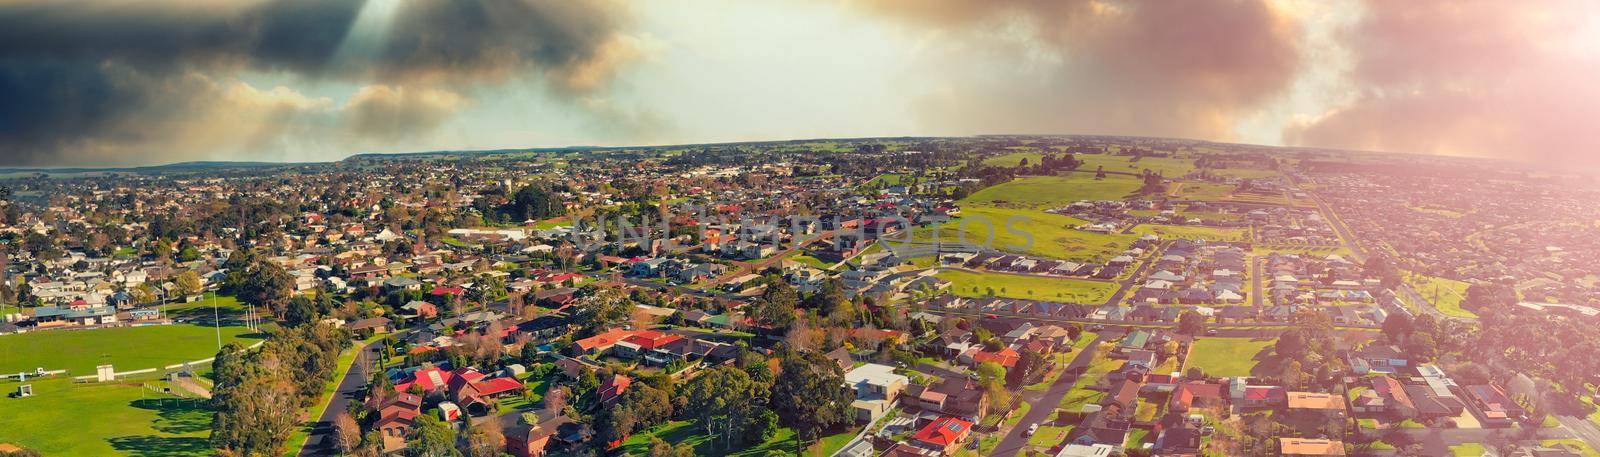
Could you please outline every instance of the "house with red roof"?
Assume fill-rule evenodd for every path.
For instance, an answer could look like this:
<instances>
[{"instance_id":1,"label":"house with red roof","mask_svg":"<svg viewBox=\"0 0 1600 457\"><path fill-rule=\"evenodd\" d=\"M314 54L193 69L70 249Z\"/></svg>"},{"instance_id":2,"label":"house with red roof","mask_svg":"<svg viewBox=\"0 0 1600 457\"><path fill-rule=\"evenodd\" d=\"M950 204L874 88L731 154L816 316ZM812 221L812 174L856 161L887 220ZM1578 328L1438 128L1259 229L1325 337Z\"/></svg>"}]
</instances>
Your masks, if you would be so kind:
<instances>
[{"instance_id":1,"label":"house with red roof","mask_svg":"<svg viewBox=\"0 0 1600 457\"><path fill-rule=\"evenodd\" d=\"M973 423L950 416L942 416L921 429L912 438L912 443L919 447L938 451L947 455L955 453L970 434Z\"/></svg>"},{"instance_id":2,"label":"house with red roof","mask_svg":"<svg viewBox=\"0 0 1600 457\"><path fill-rule=\"evenodd\" d=\"M597 389L598 397L602 405L609 406L619 400L623 394L625 394L632 381L630 377L624 375L616 374L604 381Z\"/></svg>"},{"instance_id":3,"label":"house with red roof","mask_svg":"<svg viewBox=\"0 0 1600 457\"><path fill-rule=\"evenodd\" d=\"M397 391L406 392L415 387L425 394L442 390L471 415L482 416L490 413L488 399L522 390L523 386L519 380L509 377L493 378L471 367L448 371L435 367L429 367L413 373L411 377L395 385Z\"/></svg>"},{"instance_id":4,"label":"house with red roof","mask_svg":"<svg viewBox=\"0 0 1600 457\"><path fill-rule=\"evenodd\" d=\"M980 350L972 354L973 364L974 367L983 363L989 362L993 362L1007 368L1013 368L1020 358L1020 354L1013 349L1007 347L997 351Z\"/></svg>"},{"instance_id":5,"label":"house with red roof","mask_svg":"<svg viewBox=\"0 0 1600 457\"><path fill-rule=\"evenodd\" d=\"M397 438L402 442L409 433L417 417L421 414L420 409L422 402L421 396L401 391L390 396L382 398L376 397L369 399L367 406L377 414L378 418L372 425L372 429L377 430L386 438Z\"/></svg>"},{"instance_id":6,"label":"house with red roof","mask_svg":"<svg viewBox=\"0 0 1600 457\"><path fill-rule=\"evenodd\" d=\"M650 330L636 331L615 345L617 355L624 357L635 357L666 346L684 338L679 335Z\"/></svg>"},{"instance_id":7,"label":"house with red roof","mask_svg":"<svg viewBox=\"0 0 1600 457\"><path fill-rule=\"evenodd\" d=\"M581 339L574 342L574 347L579 354L598 354L603 353L609 350L618 343L635 334L636 331L617 328L614 328L588 338Z\"/></svg>"}]
</instances>

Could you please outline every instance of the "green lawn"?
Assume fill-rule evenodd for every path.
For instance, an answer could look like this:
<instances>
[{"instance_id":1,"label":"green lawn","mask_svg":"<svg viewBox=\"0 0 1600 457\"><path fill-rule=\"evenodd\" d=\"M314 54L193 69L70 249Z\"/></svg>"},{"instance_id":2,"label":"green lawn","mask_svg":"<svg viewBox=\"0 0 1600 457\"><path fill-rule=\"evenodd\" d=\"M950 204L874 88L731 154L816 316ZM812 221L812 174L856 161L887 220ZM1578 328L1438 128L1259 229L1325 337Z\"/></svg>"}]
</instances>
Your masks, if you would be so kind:
<instances>
[{"instance_id":1,"label":"green lawn","mask_svg":"<svg viewBox=\"0 0 1600 457\"><path fill-rule=\"evenodd\" d=\"M985 205L1010 207L1017 206L1038 209L1045 209L1082 200L1121 200L1143 185L1137 178L1123 175L1109 175L1103 179L1094 179L1093 173L1074 173L1067 176L1043 176L1027 177L989 187L974 193L962 201L963 205Z\"/></svg>"},{"instance_id":2,"label":"green lawn","mask_svg":"<svg viewBox=\"0 0 1600 457\"><path fill-rule=\"evenodd\" d=\"M1184 182L1172 185L1176 187L1173 198L1183 200L1216 201L1227 200L1233 193L1235 186L1231 185L1205 182Z\"/></svg>"},{"instance_id":3,"label":"green lawn","mask_svg":"<svg viewBox=\"0 0 1600 457\"><path fill-rule=\"evenodd\" d=\"M1104 171L1139 173L1146 169L1159 173L1168 178L1179 177L1187 174L1195 169L1193 160L1179 157L1145 157L1135 161L1129 161L1134 158L1130 156L1103 154L1081 154L1074 156L1079 160L1085 162L1077 170L1094 172L1099 166L1104 166Z\"/></svg>"},{"instance_id":4,"label":"green lawn","mask_svg":"<svg viewBox=\"0 0 1600 457\"><path fill-rule=\"evenodd\" d=\"M792 260L811 267L825 270L830 268L833 264L824 261L813 256L797 253L788 257L788 260Z\"/></svg>"},{"instance_id":5,"label":"green lawn","mask_svg":"<svg viewBox=\"0 0 1600 457\"><path fill-rule=\"evenodd\" d=\"M0 372L11 373L39 368L68 370L71 375L93 374L97 365L111 363L119 371L153 368L212 357L218 349L215 331L212 327L187 324L135 327L121 327L84 330L49 330L0 336ZM238 341L245 345L252 344L261 337L240 326L221 327L223 342Z\"/></svg>"},{"instance_id":6,"label":"green lawn","mask_svg":"<svg viewBox=\"0 0 1600 457\"><path fill-rule=\"evenodd\" d=\"M209 323L214 315L223 319L228 319L242 315L247 307L234 296L230 295L218 295L214 293L206 293L200 301L188 303L170 304L165 307L165 312L171 319L184 319L201 320ZM214 314L213 306L217 307Z\"/></svg>"},{"instance_id":7,"label":"green lawn","mask_svg":"<svg viewBox=\"0 0 1600 457\"><path fill-rule=\"evenodd\" d=\"M1042 154L1035 152L1015 152L991 157L984 160L982 164L997 167L1014 167L1020 164L1021 160L1026 159L1030 165L1040 163Z\"/></svg>"},{"instance_id":8,"label":"green lawn","mask_svg":"<svg viewBox=\"0 0 1600 457\"><path fill-rule=\"evenodd\" d=\"M1141 224L1134 227L1132 232L1136 234L1154 234L1166 239L1188 239L1193 240L1202 239L1210 241L1244 241L1248 236L1248 228L1233 228L1198 226L1185 226L1146 224Z\"/></svg>"},{"instance_id":9,"label":"green lawn","mask_svg":"<svg viewBox=\"0 0 1600 457\"><path fill-rule=\"evenodd\" d=\"M718 448L719 443L713 443L711 436L703 434L703 430L691 421L673 421L634 435L625 440L618 448L613 449L613 454L644 455L648 453L651 437L659 437L670 443L689 443L695 447L695 454L699 456L747 456L794 455L795 433L792 428L781 428L770 440L747 448L730 450Z\"/></svg>"},{"instance_id":10,"label":"green lawn","mask_svg":"<svg viewBox=\"0 0 1600 457\"><path fill-rule=\"evenodd\" d=\"M1089 223L1080 219L1036 210L979 206L963 208L963 218L931 228L920 228L913 231L913 238L919 241L932 241L936 231L938 240L983 245L999 250L1059 259L1103 261L1124 251L1139 235L1105 234L1082 231L1076 228ZM1015 223L1009 223L1013 218L1017 218Z\"/></svg>"},{"instance_id":11,"label":"green lawn","mask_svg":"<svg viewBox=\"0 0 1600 457\"><path fill-rule=\"evenodd\" d=\"M1485 447L1480 443L1462 443L1464 444L1453 446L1448 446L1453 455L1459 457L1480 457L1484 455Z\"/></svg>"},{"instance_id":12,"label":"green lawn","mask_svg":"<svg viewBox=\"0 0 1600 457\"><path fill-rule=\"evenodd\" d=\"M1274 342L1272 340L1240 338L1204 338L1196 341L1191 349L1186 367L1200 367L1207 376L1226 377L1251 375L1251 371L1259 361L1256 357Z\"/></svg>"},{"instance_id":13,"label":"green lawn","mask_svg":"<svg viewBox=\"0 0 1600 457\"><path fill-rule=\"evenodd\" d=\"M1041 424L1035 434L1029 437L1028 441L1029 445L1040 447L1052 447L1064 441L1074 428L1074 426L1054 426Z\"/></svg>"},{"instance_id":14,"label":"green lawn","mask_svg":"<svg viewBox=\"0 0 1600 457\"><path fill-rule=\"evenodd\" d=\"M76 384L64 377L30 380L35 395L27 398L0 398L0 442L8 442L35 449L48 456L94 456L117 455L162 456L212 456L208 438L211 424L211 414L202 401L182 400L144 389L139 381L98 384ZM18 383L0 381L0 390L14 392Z\"/></svg>"},{"instance_id":15,"label":"green lawn","mask_svg":"<svg viewBox=\"0 0 1600 457\"><path fill-rule=\"evenodd\" d=\"M1557 446L1566 447L1573 449L1587 457L1600 457L1600 453L1583 441L1579 439L1553 439L1549 440L1542 440L1541 445L1554 447Z\"/></svg>"},{"instance_id":16,"label":"green lawn","mask_svg":"<svg viewBox=\"0 0 1600 457\"><path fill-rule=\"evenodd\" d=\"M950 290L958 296L977 297L988 296L988 290L992 288L995 296L1013 298L1096 304L1104 302L1116 290L1116 284L1108 282L995 273L977 273L953 270L939 272L938 277L952 282Z\"/></svg>"},{"instance_id":17,"label":"green lawn","mask_svg":"<svg viewBox=\"0 0 1600 457\"><path fill-rule=\"evenodd\" d=\"M1207 169L1209 173L1220 176L1234 177L1244 179L1251 179L1275 176L1280 174L1277 170L1263 169L1231 168L1226 169Z\"/></svg>"},{"instance_id":18,"label":"green lawn","mask_svg":"<svg viewBox=\"0 0 1600 457\"><path fill-rule=\"evenodd\" d=\"M905 176L900 174L882 174L869 181L865 186L869 187L886 188L901 185L905 178Z\"/></svg>"},{"instance_id":19,"label":"green lawn","mask_svg":"<svg viewBox=\"0 0 1600 457\"><path fill-rule=\"evenodd\" d=\"M1441 312L1449 316L1460 317L1477 318L1476 314L1461 308L1461 304L1465 297L1466 290L1470 284L1466 282L1406 272L1403 277L1407 283Z\"/></svg>"}]
</instances>

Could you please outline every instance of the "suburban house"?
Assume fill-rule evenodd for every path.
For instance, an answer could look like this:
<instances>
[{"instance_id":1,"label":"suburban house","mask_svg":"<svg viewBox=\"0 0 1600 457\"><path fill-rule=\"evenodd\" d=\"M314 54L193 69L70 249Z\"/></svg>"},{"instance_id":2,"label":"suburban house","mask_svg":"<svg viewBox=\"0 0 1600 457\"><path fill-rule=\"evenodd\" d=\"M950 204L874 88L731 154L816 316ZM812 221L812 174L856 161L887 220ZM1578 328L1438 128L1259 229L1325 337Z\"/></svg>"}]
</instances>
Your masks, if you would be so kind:
<instances>
[{"instance_id":1,"label":"suburban house","mask_svg":"<svg viewBox=\"0 0 1600 457\"><path fill-rule=\"evenodd\" d=\"M943 455L952 455L969 436L973 423L951 416L942 416L928 424L911 437L911 442L920 447L931 450L937 451Z\"/></svg>"}]
</instances>

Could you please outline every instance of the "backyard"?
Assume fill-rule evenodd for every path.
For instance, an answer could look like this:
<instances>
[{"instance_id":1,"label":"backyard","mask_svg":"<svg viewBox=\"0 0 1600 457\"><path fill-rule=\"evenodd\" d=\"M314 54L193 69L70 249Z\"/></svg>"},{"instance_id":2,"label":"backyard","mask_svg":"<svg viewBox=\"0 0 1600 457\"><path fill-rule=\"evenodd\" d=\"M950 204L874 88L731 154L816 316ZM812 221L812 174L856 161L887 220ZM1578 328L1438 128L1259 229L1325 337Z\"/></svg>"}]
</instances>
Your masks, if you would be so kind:
<instances>
[{"instance_id":1,"label":"backyard","mask_svg":"<svg viewBox=\"0 0 1600 457\"><path fill-rule=\"evenodd\" d=\"M1250 376L1254 367L1270 352L1269 346L1273 344L1272 339L1222 338L1204 338L1196 341L1191 348L1187 362L1187 367L1198 367L1208 376L1224 377L1241 376Z\"/></svg>"}]
</instances>

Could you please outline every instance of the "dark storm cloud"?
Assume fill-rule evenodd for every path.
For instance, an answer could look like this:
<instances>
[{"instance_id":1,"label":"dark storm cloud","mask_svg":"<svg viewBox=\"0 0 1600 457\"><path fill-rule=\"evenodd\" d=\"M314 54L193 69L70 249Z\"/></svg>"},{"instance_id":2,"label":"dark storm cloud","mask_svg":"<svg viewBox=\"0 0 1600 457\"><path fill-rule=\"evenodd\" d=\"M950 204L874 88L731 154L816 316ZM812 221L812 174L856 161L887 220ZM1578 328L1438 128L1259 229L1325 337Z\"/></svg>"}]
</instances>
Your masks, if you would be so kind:
<instances>
[{"instance_id":1,"label":"dark storm cloud","mask_svg":"<svg viewBox=\"0 0 1600 457\"><path fill-rule=\"evenodd\" d=\"M414 0L395 3L391 19L374 21L386 26L371 48L342 50L366 4L355 0L192 1L0 1L0 118L0 164L44 165L82 162L73 155L97 156L112 153L162 155L158 158L125 158L128 163L202 157L209 151L173 151L162 137L194 133L182 130L184 118L208 111L205 106L244 102L246 107L270 106L281 111L260 117L265 122L292 122L293 108L329 110L324 104L304 103L299 94L280 91L254 92L247 98L225 82L244 72L281 73L306 81L329 80L383 84L392 89L421 85L410 94L436 93L445 85L452 96L463 86L498 83L530 71L548 75L556 92L587 90L596 86L567 84L571 73L613 68L604 50L615 43L626 16L613 3L552 0L500 0L482 1ZM393 116L411 128L429 128L444 120L435 109L415 116ZM353 110L363 124L343 132L383 131L366 105ZM254 97L271 97L289 104L261 103ZM276 131L273 125L254 130Z\"/></svg>"}]
</instances>

